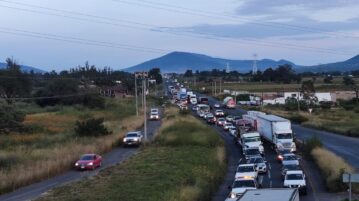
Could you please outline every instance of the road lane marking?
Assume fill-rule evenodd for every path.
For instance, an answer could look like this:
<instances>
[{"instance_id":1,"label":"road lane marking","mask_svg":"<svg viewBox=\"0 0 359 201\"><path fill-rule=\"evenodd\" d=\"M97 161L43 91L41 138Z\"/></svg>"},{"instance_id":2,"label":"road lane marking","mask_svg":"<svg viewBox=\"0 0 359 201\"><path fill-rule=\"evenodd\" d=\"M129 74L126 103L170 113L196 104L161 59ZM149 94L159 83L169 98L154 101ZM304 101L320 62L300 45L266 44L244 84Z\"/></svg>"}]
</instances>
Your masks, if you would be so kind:
<instances>
[{"instance_id":1,"label":"road lane marking","mask_svg":"<svg viewBox=\"0 0 359 201\"><path fill-rule=\"evenodd\" d=\"M271 173L272 172L268 171L268 178L271 179Z\"/></svg>"},{"instance_id":2,"label":"road lane marking","mask_svg":"<svg viewBox=\"0 0 359 201\"><path fill-rule=\"evenodd\" d=\"M268 167L271 171L271 166L269 162L268 165Z\"/></svg>"},{"instance_id":3,"label":"road lane marking","mask_svg":"<svg viewBox=\"0 0 359 201\"><path fill-rule=\"evenodd\" d=\"M270 183L269 187L272 188L272 181L270 181Z\"/></svg>"}]
</instances>

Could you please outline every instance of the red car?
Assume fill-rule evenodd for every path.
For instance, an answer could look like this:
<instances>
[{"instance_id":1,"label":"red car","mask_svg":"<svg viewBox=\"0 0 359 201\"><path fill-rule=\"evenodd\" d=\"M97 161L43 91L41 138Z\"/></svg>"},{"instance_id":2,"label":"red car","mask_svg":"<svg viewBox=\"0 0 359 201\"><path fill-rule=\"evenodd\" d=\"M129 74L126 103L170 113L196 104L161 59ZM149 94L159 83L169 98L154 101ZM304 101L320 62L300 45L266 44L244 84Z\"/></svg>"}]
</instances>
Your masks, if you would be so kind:
<instances>
[{"instance_id":1,"label":"red car","mask_svg":"<svg viewBox=\"0 0 359 201\"><path fill-rule=\"evenodd\" d=\"M82 155L79 160L75 163L75 168L81 170L93 170L96 168L101 166L102 162L102 158L100 155L94 154L84 154L86 155Z\"/></svg>"}]
</instances>

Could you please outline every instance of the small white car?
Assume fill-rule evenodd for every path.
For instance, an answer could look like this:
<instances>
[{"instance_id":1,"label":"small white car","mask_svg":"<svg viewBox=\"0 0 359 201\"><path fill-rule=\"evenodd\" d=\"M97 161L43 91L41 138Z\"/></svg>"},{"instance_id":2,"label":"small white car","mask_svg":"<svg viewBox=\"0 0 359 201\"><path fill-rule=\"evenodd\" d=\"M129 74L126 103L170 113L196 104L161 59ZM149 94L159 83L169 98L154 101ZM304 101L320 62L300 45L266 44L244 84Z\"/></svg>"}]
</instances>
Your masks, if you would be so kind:
<instances>
[{"instance_id":1,"label":"small white car","mask_svg":"<svg viewBox=\"0 0 359 201\"><path fill-rule=\"evenodd\" d=\"M159 118L159 110L155 108L153 108L152 110L151 108L150 116L150 120L159 120L160 116Z\"/></svg>"},{"instance_id":2,"label":"small white car","mask_svg":"<svg viewBox=\"0 0 359 201\"><path fill-rule=\"evenodd\" d=\"M229 128L229 132L233 137L237 136L237 134L238 132L236 127L234 126L230 126Z\"/></svg>"},{"instance_id":3,"label":"small white car","mask_svg":"<svg viewBox=\"0 0 359 201\"><path fill-rule=\"evenodd\" d=\"M251 189L255 189L259 188L259 184L258 184L256 179L254 178L238 178L240 179L235 179L235 180L230 188L231 190L231 191L228 197L225 201L237 200L245 191Z\"/></svg>"},{"instance_id":4,"label":"small white car","mask_svg":"<svg viewBox=\"0 0 359 201\"><path fill-rule=\"evenodd\" d=\"M225 115L223 110L216 110L215 113L216 118L217 117L221 117L225 116Z\"/></svg>"},{"instance_id":5,"label":"small white car","mask_svg":"<svg viewBox=\"0 0 359 201\"><path fill-rule=\"evenodd\" d=\"M295 154L291 153L286 153L288 154L283 154L282 165L299 165L299 160L297 156Z\"/></svg>"},{"instance_id":6,"label":"small white car","mask_svg":"<svg viewBox=\"0 0 359 201\"><path fill-rule=\"evenodd\" d=\"M259 156L254 156L249 158L247 161L248 164L255 164L256 169L258 172L259 173L267 173L268 169L267 168L266 162L261 155L257 155Z\"/></svg>"},{"instance_id":7,"label":"small white car","mask_svg":"<svg viewBox=\"0 0 359 201\"><path fill-rule=\"evenodd\" d=\"M242 164L238 165L235 176L235 179L244 178L257 178L258 174L257 170L256 169L255 164Z\"/></svg>"},{"instance_id":8,"label":"small white car","mask_svg":"<svg viewBox=\"0 0 359 201\"><path fill-rule=\"evenodd\" d=\"M141 131L134 131L136 132L131 132L127 133L125 137L123 138L123 142L124 146L131 146L135 145L136 146L140 146L142 142L143 136Z\"/></svg>"},{"instance_id":9,"label":"small white car","mask_svg":"<svg viewBox=\"0 0 359 201\"><path fill-rule=\"evenodd\" d=\"M213 107L217 109L220 108L220 104L216 103L216 105L215 103Z\"/></svg>"},{"instance_id":10,"label":"small white car","mask_svg":"<svg viewBox=\"0 0 359 201\"><path fill-rule=\"evenodd\" d=\"M284 180L284 187L289 188L296 188L300 191L298 192L305 195L307 193L306 184L306 180L305 175L302 170L296 170L294 171L287 171Z\"/></svg>"},{"instance_id":11,"label":"small white car","mask_svg":"<svg viewBox=\"0 0 359 201\"><path fill-rule=\"evenodd\" d=\"M226 115L226 121L229 122L233 122L234 118L232 115L228 115L227 117Z\"/></svg>"},{"instance_id":12,"label":"small white car","mask_svg":"<svg viewBox=\"0 0 359 201\"><path fill-rule=\"evenodd\" d=\"M227 122L223 125L223 129L227 131L229 131L229 128L234 126L233 125L233 124L229 122Z\"/></svg>"}]
</instances>

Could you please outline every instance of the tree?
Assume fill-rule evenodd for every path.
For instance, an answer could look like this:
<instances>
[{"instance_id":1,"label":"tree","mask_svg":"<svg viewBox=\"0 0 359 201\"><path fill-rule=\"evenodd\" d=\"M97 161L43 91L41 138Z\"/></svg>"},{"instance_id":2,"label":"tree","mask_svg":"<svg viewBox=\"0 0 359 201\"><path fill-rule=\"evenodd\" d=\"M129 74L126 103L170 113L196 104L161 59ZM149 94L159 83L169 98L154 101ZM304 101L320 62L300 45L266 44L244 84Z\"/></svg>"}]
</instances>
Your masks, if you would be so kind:
<instances>
[{"instance_id":1,"label":"tree","mask_svg":"<svg viewBox=\"0 0 359 201\"><path fill-rule=\"evenodd\" d=\"M16 61L10 58L7 58L6 62L7 64L6 68L2 70L0 70L0 97L5 99L8 104L12 104L14 102L14 98L24 97L28 97L31 93L32 89L32 83L29 75L21 71L21 67L16 62Z\"/></svg>"},{"instance_id":2,"label":"tree","mask_svg":"<svg viewBox=\"0 0 359 201\"><path fill-rule=\"evenodd\" d=\"M7 133L13 130L17 130L22 127L22 122L23 122L25 118L25 114L24 113L20 111L15 109L12 105L0 104L0 133Z\"/></svg>"},{"instance_id":3,"label":"tree","mask_svg":"<svg viewBox=\"0 0 359 201\"><path fill-rule=\"evenodd\" d=\"M352 77L348 76L344 76L346 77L343 77L343 81L344 85L351 87L352 89L356 94L356 101L359 101L359 88L356 84L354 80L353 81Z\"/></svg>"},{"instance_id":4,"label":"tree","mask_svg":"<svg viewBox=\"0 0 359 201\"><path fill-rule=\"evenodd\" d=\"M96 137L111 134L111 133L104 125L104 119L102 118L94 119L96 118L91 118L84 121L77 121L75 125L75 129L74 129L76 134L81 137L90 136Z\"/></svg>"},{"instance_id":5,"label":"tree","mask_svg":"<svg viewBox=\"0 0 359 201\"><path fill-rule=\"evenodd\" d=\"M160 70L160 68L153 68L148 72L148 76L153 79L155 79L157 84L161 84L163 80L162 77Z\"/></svg>"},{"instance_id":6,"label":"tree","mask_svg":"<svg viewBox=\"0 0 359 201\"><path fill-rule=\"evenodd\" d=\"M185 71L184 77L192 77L193 75L193 71L191 70L186 70L186 73Z\"/></svg>"},{"instance_id":7,"label":"tree","mask_svg":"<svg viewBox=\"0 0 359 201\"><path fill-rule=\"evenodd\" d=\"M327 84L332 83L333 77L330 75L327 76L323 79L324 83L329 83Z\"/></svg>"},{"instance_id":8,"label":"tree","mask_svg":"<svg viewBox=\"0 0 359 201\"><path fill-rule=\"evenodd\" d=\"M301 89L301 93L303 96L303 100L309 108L310 107L314 107L318 101L318 99L315 95L315 89L314 84L312 80L308 80L303 82L302 83Z\"/></svg>"}]
</instances>

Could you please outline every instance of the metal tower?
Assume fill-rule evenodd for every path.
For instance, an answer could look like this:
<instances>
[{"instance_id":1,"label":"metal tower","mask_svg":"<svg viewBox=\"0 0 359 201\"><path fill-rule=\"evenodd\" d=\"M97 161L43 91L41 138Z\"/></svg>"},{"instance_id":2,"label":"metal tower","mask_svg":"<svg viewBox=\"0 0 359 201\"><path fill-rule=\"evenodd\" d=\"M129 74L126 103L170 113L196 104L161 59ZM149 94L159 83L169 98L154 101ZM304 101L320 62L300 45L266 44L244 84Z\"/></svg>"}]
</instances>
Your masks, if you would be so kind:
<instances>
[{"instance_id":1,"label":"metal tower","mask_svg":"<svg viewBox=\"0 0 359 201\"><path fill-rule=\"evenodd\" d=\"M254 58L253 63L252 74L255 75L256 75L258 70L257 65L257 54L254 54L253 56Z\"/></svg>"}]
</instances>

